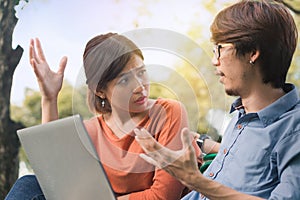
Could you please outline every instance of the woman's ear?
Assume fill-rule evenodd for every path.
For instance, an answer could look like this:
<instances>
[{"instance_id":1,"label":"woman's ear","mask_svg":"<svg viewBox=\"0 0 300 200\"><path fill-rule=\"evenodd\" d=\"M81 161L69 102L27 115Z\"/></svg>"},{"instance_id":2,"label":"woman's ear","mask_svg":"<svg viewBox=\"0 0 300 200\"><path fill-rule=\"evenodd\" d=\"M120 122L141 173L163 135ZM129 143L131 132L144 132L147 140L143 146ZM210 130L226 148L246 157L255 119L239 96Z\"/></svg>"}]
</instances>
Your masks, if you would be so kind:
<instances>
[{"instance_id":1,"label":"woman's ear","mask_svg":"<svg viewBox=\"0 0 300 200\"><path fill-rule=\"evenodd\" d=\"M101 90L102 91L98 91L97 93L97 91L94 93L102 99L105 99L106 97L105 93Z\"/></svg>"}]
</instances>

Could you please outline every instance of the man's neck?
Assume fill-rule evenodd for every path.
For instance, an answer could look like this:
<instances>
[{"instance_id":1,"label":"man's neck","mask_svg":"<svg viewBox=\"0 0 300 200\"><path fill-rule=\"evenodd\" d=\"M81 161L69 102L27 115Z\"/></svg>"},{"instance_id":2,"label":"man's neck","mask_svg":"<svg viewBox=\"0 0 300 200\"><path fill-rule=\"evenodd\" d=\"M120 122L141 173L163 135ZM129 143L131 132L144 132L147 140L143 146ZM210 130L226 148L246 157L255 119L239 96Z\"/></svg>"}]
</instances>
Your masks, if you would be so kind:
<instances>
[{"instance_id":1,"label":"man's neck","mask_svg":"<svg viewBox=\"0 0 300 200\"><path fill-rule=\"evenodd\" d=\"M260 87L258 87L252 91L246 96L241 96L242 102L243 105L246 112L246 113L250 113L257 112L261 110L274 102L285 94L285 93L282 88L273 88L269 85L264 85Z\"/></svg>"}]
</instances>

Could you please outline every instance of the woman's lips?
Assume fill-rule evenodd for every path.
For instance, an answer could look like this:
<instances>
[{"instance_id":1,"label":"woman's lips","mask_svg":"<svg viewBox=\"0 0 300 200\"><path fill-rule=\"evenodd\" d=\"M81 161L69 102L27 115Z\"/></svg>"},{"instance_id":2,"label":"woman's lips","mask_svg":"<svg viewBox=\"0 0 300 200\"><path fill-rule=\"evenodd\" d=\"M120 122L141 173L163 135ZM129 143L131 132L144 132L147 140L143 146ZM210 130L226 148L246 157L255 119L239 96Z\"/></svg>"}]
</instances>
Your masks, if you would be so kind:
<instances>
[{"instance_id":1,"label":"woman's lips","mask_svg":"<svg viewBox=\"0 0 300 200\"><path fill-rule=\"evenodd\" d=\"M144 104L147 100L147 96L144 96L140 97L136 100L134 102L138 104Z\"/></svg>"}]
</instances>

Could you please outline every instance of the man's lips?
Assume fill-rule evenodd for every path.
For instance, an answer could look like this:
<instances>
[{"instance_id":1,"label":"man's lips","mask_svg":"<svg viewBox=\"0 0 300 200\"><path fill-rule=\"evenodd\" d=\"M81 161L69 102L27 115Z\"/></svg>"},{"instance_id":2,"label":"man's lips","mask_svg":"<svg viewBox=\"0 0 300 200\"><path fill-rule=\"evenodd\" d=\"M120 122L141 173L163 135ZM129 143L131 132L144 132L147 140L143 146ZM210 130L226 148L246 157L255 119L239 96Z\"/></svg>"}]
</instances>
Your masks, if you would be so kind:
<instances>
[{"instance_id":1,"label":"man's lips","mask_svg":"<svg viewBox=\"0 0 300 200\"><path fill-rule=\"evenodd\" d=\"M224 83L225 74L222 72L218 70L216 70L215 73L215 75L219 76L219 81L220 83Z\"/></svg>"},{"instance_id":2,"label":"man's lips","mask_svg":"<svg viewBox=\"0 0 300 200\"><path fill-rule=\"evenodd\" d=\"M219 76L223 76L226 75L222 72L218 70L216 70L215 73L215 75Z\"/></svg>"}]
</instances>

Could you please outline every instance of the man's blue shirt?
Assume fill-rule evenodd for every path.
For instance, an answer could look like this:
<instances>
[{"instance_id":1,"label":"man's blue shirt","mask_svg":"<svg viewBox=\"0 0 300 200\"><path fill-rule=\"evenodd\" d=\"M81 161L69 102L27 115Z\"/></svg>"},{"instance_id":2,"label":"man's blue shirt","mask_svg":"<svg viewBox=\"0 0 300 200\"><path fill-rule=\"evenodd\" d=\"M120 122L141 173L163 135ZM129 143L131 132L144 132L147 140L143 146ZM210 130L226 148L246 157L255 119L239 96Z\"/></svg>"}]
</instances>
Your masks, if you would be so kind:
<instances>
[{"instance_id":1,"label":"man's blue shirt","mask_svg":"<svg viewBox=\"0 0 300 200\"><path fill-rule=\"evenodd\" d=\"M237 99L232 105L231 112L238 111L229 124L225 133L217 156L204 174L207 177L225 185L240 192L245 193L267 199L278 199L282 200L287 199L300 199L300 104L298 90L292 84L286 84L286 94L278 100L256 113L245 113L242 105L241 99ZM206 199L197 192L193 191L183 198L185 200Z\"/></svg>"}]
</instances>

